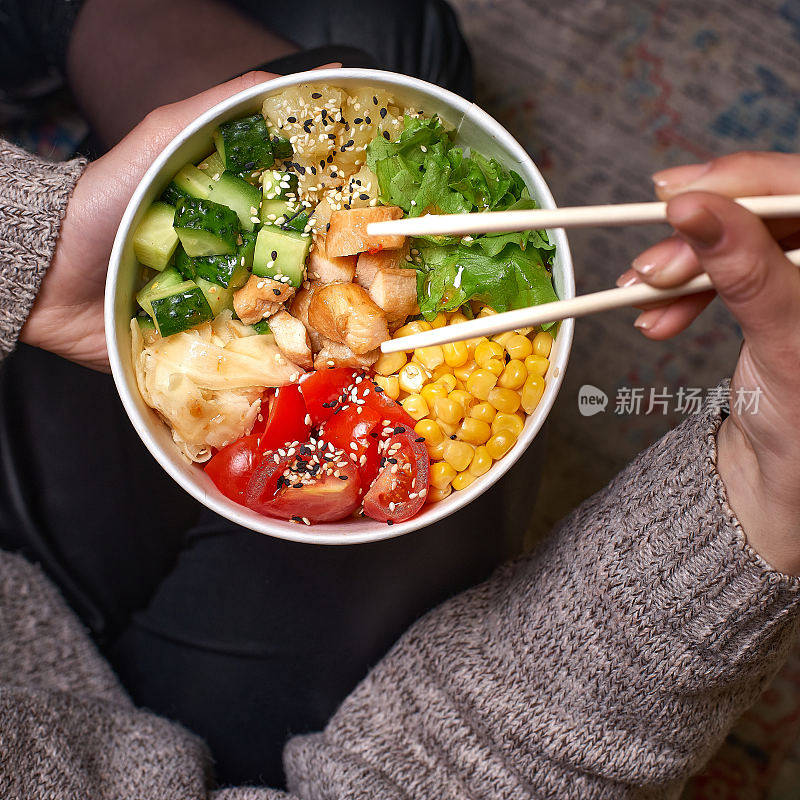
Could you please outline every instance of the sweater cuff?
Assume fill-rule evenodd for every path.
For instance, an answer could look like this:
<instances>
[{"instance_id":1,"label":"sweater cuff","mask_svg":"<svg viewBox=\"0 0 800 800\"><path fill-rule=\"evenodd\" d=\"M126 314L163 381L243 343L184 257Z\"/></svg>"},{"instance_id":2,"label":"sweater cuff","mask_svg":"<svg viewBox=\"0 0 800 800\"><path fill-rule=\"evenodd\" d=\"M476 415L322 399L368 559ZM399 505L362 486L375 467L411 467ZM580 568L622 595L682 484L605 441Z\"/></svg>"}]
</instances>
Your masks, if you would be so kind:
<instances>
[{"instance_id":1,"label":"sweater cuff","mask_svg":"<svg viewBox=\"0 0 800 800\"><path fill-rule=\"evenodd\" d=\"M85 158L59 163L47 162L22 149L0 139L0 361L12 351L34 303L43 278L55 251L61 223L73 188L87 164Z\"/></svg>"}]
</instances>

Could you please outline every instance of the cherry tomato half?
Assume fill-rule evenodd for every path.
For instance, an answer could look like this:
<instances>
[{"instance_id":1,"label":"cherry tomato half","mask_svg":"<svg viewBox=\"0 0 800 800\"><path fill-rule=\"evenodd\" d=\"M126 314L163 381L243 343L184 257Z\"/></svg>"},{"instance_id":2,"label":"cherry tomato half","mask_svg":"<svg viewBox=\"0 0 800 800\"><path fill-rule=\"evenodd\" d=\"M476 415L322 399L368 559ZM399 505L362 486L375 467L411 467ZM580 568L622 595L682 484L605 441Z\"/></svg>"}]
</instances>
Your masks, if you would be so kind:
<instances>
[{"instance_id":1,"label":"cherry tomato half","mask_svg":"<svg viewBox=\"0 0 800 800\"><path fill-rule=\"evenodd\" d=\"M345 390L352 385L359 371L349 368L332 368L319 370L306 374L299 385L313 424L317 426L331 417L340 405L340 401Z\"/></svg>"}]
</instances>

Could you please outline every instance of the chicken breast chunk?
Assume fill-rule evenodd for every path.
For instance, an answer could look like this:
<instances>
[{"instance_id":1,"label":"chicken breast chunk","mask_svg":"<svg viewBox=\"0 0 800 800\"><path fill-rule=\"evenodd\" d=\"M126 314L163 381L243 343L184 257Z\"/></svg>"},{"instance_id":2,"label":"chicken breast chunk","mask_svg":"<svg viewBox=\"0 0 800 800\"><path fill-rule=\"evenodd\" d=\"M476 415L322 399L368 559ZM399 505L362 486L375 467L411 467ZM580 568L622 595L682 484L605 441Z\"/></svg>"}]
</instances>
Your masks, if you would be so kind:
<instances>
[{"instance_id":1,"label":"chicken breast chunk","mask_svg":"<svg viewBox=\"0 0 800 800\"><path fill-rule=\"evenodd\" d=\"M302 322L305 327L308 334L313 352L319 351L322 346L323 337L310 325L308 313L309 306L317 284L310 284L309 288L301 288L296 294L289 306L289 313Z\"/></svg>"},{"instance_id":2,"label":"chicken breast chunk","mask_svg":"<svg viewBox=\"0 0 800 800\"><path fill-rule=\"evenodd\" d=\"M288 284L263 277L252 275L244 286L235 292L233 298L234 310L243 323L252 325L274 314L283 308L283 304L295 294L295 288Z\"/></svg>"},{"instance_id":3,"label":"chicken breast chunk","mask_svg":"<svg viewBox=\"0 0 800 800\"><path fill-rule=\"evenodd\" d=\"M305 368L310 369L313 363L313 359L309 337L303 322L284 310L280 310L269 318L270 329L274 336L276 345L289 360Z\"/></svg>"},{"instance_id":4,"label":"chicken breast chunk","mask_svg":"<svg viewBox=\"0 0 800 800\"><path fill-rule=\"evenodd\" d=\"M352 281L356 270L356 256L347 256L335 257L328 255L326 248L326 237L321 235L315 235L307 264L308 280L329 283L340 281L346 282Z\"/></svg>"},{"instance_id":5,"label":"chicken breast chunk","mask_svg":"<svg viewBox=\"0 0 800 800\"><path fill-rule=\"evenodd\" d=\"M334 211L331 215L326 244L328 256L348 256L370 250L397 249L403 246L406 237L401 235L371 236L366 233L368 223L398 219L403 216L403 209L393 206L376 206L362 208Z\"/></svg>"},{"instance_id":6,"label":"chicken breast chunk","mask_svg":"<svg viewBox=\"0 0 800 800\"><path fill-rule=\"evenodd\" d=\"M390 327L402 325L409 315L419 313L419 308L417 302L417 274L414 269L400 268L380 270L376 275L369 290L369 296L386 312L387 322Z\"/></svg>"},{"instance_id":7,"label":"chicken breast chunk","mask_svg":"<svg viewBox=\"0 0 800 800\"><path fill-rule=\"evenodd\" d=\"M388 325L385 313L369 296L364 288L352 283L337 283L321 286L315 290L309 304L308 315L310 326L326 338L345 345L358 356L376 348L389 337Z\"/></svg>"},{"instance_id":8,"label":"chicken breast chunk","mask_svg":"<svg viewBox=\"0 0 800 800\"><path fill-rule=\"evenodd\" d=\"M378 272L382 270L402 268L407 264L406 257L409 253L409 243L407 239L405 244L401 248L390 250L382 250L373 253L367 252L361 253L358 257L355 275L355 280L366 289L370 288Z\"/></svg>"},{"instance_id":9,"label":"chicken breast chunk","mask_svg":"<svg viewBox=\"0 0 800 800\"><path fill-rule=\"evenodd\" d=\"M314 368L318 370L335 367L347 367L363 369L367 369L375 363L379 356L379 350L375 349L363 354L356 354L345 345L323 338L321 348L314 359Z\"/></svg>"}]
</instances>

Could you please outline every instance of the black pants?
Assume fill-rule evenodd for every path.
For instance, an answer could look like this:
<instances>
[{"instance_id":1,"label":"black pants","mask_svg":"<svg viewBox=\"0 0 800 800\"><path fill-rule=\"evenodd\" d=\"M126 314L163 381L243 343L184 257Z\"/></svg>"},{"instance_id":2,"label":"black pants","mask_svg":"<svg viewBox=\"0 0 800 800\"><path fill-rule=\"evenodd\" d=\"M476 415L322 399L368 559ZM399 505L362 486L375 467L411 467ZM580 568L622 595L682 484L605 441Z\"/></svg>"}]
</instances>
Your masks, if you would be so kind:
<instances>
[{"instance_id":1,"label":"black pants","mask_svg":"<svg viewBox=\"0 0 800 800\"><path fill-rule=\"evenodd\" d=\"M514 524L513 503L525 509L535 491L538 457L534 447L513 473L519 490L506 480L456 516L428 529L381 543L349 547L318 547L289 543L243 530L201 508L171 481L141 445L120 405L111 379L27 347L19 347L0 374L0 546L19 551L43 565L91 631L137 703L181 722L210 742L220 782L282 784L281 748L289 735L321 728L346 694L414 619L452 594L486 577L493 567L519 550L524 524ZM296 56L272 66L279 71L303 70L323 61L344 59L346 65L362 65L379 56L387 66L470 92L469 58L449 10L439 2L338 2L333 12L319 11L324 2L292 2L292 18L303 20L305 41L292 26L272 25L307 46L323 45L329 33L332 40L362 48L368 55L347 50ZM241 3L255 11L256 2Z\"/></svg>"}]
</instances>

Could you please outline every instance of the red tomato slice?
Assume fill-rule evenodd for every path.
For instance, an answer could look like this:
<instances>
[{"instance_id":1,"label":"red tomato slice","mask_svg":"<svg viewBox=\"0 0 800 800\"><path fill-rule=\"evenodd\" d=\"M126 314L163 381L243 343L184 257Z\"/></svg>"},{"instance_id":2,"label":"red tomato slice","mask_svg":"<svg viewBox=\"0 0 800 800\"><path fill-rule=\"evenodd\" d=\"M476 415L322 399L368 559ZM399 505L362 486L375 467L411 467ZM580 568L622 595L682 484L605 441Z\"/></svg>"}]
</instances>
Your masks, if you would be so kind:
<instances>
[{"instance_id":1,"label":"red tomato slice","mask_svg":"<svg viewBox=\"0 0 800 800\"><path fill-rule=\"evenodd\" d=\"M317 426L331 417L340 405L340 401L345 390L352 385L355 378L360 372L350 368L330 368L309 373L302 378L300 388L313 424Z\"/></svg>"},{"instance_id":2,"label":"red tomato slice","mask_svg":"<svg viewBox=\"0 0 800 800\"><path fill-rule=\"evenodd\" d=\"M382 468L364 497L363 503L365 515L379 521L391 523L405 521L416 515L423 506L429 485L430 465L428 453L423 440L420 442L412 428L391 435L380 447Z\"/></svg>"},{"instance_id":3,"label":"red tomato slice","mask_svg":"<svg viewBox=\"0 0 800 800\"><path fill-rule=\"evenodd\" d=\"M349 516L358 508L360 500L360 480L357 467L339 449L334 453L318 449L311 443L295 449L292 455L281 456L273 451L266 452L249 481L244 498L245 505L264 515L282 519L313 523L335 521ZM291 474L287 477L283 474L289 469Z\"/></svg>"},{"instance_id":4,"label":"red tomato slice","mask_svg":"<svg viewBox=\"0 0 800 800\"><path fill-rule=\"evenodd\" d=\"M222 494L240 503L246 487L261 454L268 450L282 448L286 443L307 441L310 427L305 421L307 416L304 400L296 385L287 385L277 389L271 403L268 415L262 415L262 420L256 422L252 432L218 451L205 466L205 470Z\"/></svg>"}]
</instances>

